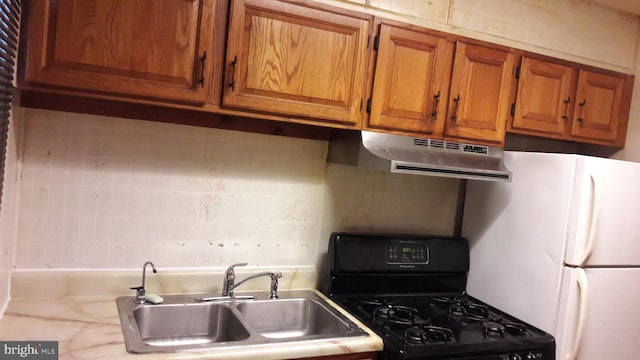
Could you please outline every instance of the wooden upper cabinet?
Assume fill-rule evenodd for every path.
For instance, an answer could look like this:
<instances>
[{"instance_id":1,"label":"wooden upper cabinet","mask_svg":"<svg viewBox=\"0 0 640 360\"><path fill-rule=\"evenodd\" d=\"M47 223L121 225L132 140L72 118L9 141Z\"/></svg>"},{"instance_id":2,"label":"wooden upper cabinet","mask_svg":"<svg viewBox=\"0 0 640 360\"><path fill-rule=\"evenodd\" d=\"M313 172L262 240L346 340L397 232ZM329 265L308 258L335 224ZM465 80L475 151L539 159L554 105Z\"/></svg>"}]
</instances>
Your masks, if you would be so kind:
<instances>
[{"instance_id":1,"label":"wooden upper cabinet","mask_svg":"<svg viewBox=\"0 0 640 360\"><path fill-rule=\"evenodd\" d=\"M448 109L448 117L445 127L445 136L473 140L500 146L504 143L506 121L510 116L510 101L513 78L514 54L507 49L492 48L458 41L456 45Z\"/></svg>"},{"instance_id":2,"label":"wooden upper cabinet","mask_svg":"<svg viewBox=\"0 0 640 360\"><path fill-rule=\"evenodd\" d=\"M361 126L366 74L366 59L370 22L369 16L336 9L331 11L328 6L310 7L300 3L257 0L234 0L231 4L231 15L229 25L223 104L225 106L320 120L350 127Z\"/></svg>"},{"instance_id":3,"label":"wooden upper cabinet","mask_svg":"<svg viewBox=\"0 0 640 360\"><path fill-rule=\"evenodd\" d=\"M523 57L521 62L514 116L512 121L509 125L509 130L527 130L558 135L562 136L569 127L575 96L572 95L572 76L574 72L571 66L552 63L545 61Z\"/></svg>"},{"instance_id":4,"label":"wooden upper cabinet","mask_svg":"<svg viewBox=\"0 0 640 360\"><path fill-rule=\"evenodd\" d=\"M581 65L563 61L524 55L521 61L514 115L507 127L507 131L557 139L615 146L623 146L625 142L633 82L633 76L601 70L588 70Z\"/></svg>"},{"instance_id":5,"label":"wooden upper cabinet","mask_svg":"<svg viewBox=\"0 0 640 360\"><path fill-rule=\"evenodd\" d=\"M616 77L580 69L576 94L576 100L571 131L571 136L615 142L619 139L620 124L624 120L625 129L628 118L624 118L623 96L625 81L624 77ZM622 130L625 136L626 131Z\"/></svg>"},{"instance_id":6,"label":"wooden upper cabinet","mask_svg":"<svg viewBox=\"0 0 640 360\"><path fill-rule=\"evenodd\" d=\"M213 20L213 0L137 0L133 1L103 0L31 0L25 8L28 15L25 55L26 61L22 77L27 86L34 84L99 93L104 93L191 103L204 103L207 93L205 86L208 73L207 60L212 57L210 39Z\"/></svg>"},{"instance_id":7,"label":"wooden upper cabinet","mask_svg":"<svg viewBox=\"0 0 640 360\"><path fill-rule=\"evenodd\" d=\"M369 128L414 133L421 135L442 136L445 121L453 52L453 43L444 38L420 31L398 27L381 23L377 49L369 120L365 127Z\"/></svg>"}]
</instances>

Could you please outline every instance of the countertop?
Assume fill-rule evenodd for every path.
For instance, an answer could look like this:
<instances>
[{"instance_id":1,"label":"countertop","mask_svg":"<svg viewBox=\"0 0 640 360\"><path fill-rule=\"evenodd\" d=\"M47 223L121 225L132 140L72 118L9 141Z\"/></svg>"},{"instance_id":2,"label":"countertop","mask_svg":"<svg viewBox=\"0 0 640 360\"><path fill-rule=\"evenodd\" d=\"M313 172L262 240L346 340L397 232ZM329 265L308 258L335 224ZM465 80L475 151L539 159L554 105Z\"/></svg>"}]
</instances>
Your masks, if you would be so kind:
<instances>
[{"instance_id":1,"label":"countertop","mask_svg":"<svg viewBox=\"0 0 640 360\"><path fill-rule=\"evenodd\" d=\"M63 271L59 272L18 272L12 276L12 298L0 323L0 339L4 341L19 340L46 341L59 341L59 359L222 359L226 360L243 359L274 360L379 351L383 348L382 339L341 308L337 309L368 332L368 336L271 344L256 348L228 347L200 352L187 352L168 354L131 354L126 351L115 300L120 295L134 295L130 292L109 293L116 289L128 288L117 285L124 281L129 286L135 286L128 272L83 272ZM167 274L162 278L154 280L147 274L147 291L161 295L172 293L204 293L184 290L202 283L202 277L210 278L210 274L180 272ZM281 289L312 288L299 285L313 285L314 271L307 269L289 269L280 283ZM255 286L264 286L260 281L256 285L245 290L259 290ZM327 299L330 304L336 305Z\"/></svg>"}]
</instances>

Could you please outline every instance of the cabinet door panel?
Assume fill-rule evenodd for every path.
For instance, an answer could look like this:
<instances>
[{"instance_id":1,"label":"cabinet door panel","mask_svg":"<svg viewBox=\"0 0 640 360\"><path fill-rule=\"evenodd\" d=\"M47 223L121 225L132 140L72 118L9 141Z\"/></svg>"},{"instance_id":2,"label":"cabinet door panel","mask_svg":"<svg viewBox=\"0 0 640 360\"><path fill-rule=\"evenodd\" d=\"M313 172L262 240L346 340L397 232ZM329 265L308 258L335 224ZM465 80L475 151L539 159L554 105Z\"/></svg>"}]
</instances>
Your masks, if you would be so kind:
<instances>
[{"instance_id":1,"label":"cabinet door panel","mask_svg":"<svg viewBox=\"0 0 640 360\"><path fill-rule=\"evenodd\" d=\"M520 78L518 84L516 107L512 125L513 129L537 131L559 135L563 135L570 118L570 112L575 99L571 97L571 80L573 69L569 66L551 63L544 61L523 57L521 64Z\"/></svg>"},{"instance_id":2,"label":"cabinet door panel","mask_svg":"<svg viewBox=\"0 0 640 360\"><path fill-rule=\"evenodd\" d=\"M255 110L330 120L359 126L361 119L361 111L366 73L366 53L369 20L305 7L297 4L287 4L276 1L240 0L233 2L228 39L226 80L223 105Z\"/></svg>"},{"instance_id":3,"label":"cabinet door panel","mask_svg":"<svg viewBox=\"0 0 640 360\"><path fill-rule=\"evenodd\" d=\"M511 90L514 55L509 51L458 42L456 48L449 100L448 117L445 130L445 134L452 137L483 141L498 144L503 144L504 140L506 121L509 115L510 105L509 101Z\"/></svg>"},{"instance_id":4,"label":"cabinet door panel","mask_svg":"<svg viewBox=\"0 0 640 360\"><path fill-rule=\"evenodd\" d=\"M572 125L571 134L575 136L614 141L618 138L618 125L620 121L620 112L622 101L622 96L624 85L624 79L583 70L581 70L579 74L577 91L576 96L577 101L574 112L574 121Z\"/></svg>"},{"instance_id":5,"label":"cabinet door panel","mask_svg":"<svg viewBox=\"0 0 640 360\"><path fill-rule=\"evenodd\" d=\"M374 81L371 111L368 127L395 130L441 136L443 131L453 50L453 43L436 36L382 24L381 26Z\"/></svg>"},{"instance_id":6,"label":"cabinet door panel","mask_svg":"<svg viewBox=\"0 0 640 360\"><path fill-rule=\"evenodd\" d=\"M202 76L207 74L206 61L201 60L205 53L211 58L209 35L212 26L213 0L143 0L129 1L107 0L35 0L31 6L27 45L27 56L28 60L25 81L93 91L202 103L207 95L200 81Z\"/></svg>"}]
</instances>

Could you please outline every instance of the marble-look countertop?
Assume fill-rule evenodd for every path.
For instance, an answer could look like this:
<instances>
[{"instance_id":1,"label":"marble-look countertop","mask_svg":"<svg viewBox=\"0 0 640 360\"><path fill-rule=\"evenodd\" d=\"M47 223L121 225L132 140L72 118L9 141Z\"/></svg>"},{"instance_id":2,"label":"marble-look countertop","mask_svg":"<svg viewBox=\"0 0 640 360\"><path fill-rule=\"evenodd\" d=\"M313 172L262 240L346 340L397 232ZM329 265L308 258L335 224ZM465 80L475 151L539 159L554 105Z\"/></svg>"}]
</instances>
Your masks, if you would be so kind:
<instances>
[{"instance_id":1,"label":"marble-look countertop","mask_svg":"<svg viewBox=\"0 0 640 360\"><path fill-rule=\"evenodd\" d=\"M135 282L129 283L135 276L126 272L75 272L71 271L37 272L16 272L12 277L12 298L0 322L0 339L4 341L16 340L59 341L59 359L218 359L223 360L255 359L266 360L299 358L378 351L382 349L382 340L353 317L340 308L337 309L368 332L368 336L274 344L248 348L244 347L222 348L200 352L187 352L168 354L131 354L126 351L115 299L122 295L133 295L126 287L140 285ZM211 275L198 272L166 272L164 276L155 279L147 273L147 292L161 295L173 293L203 293L203 291L184 291L203 284L203 278L210 279ZM284 277L280 284L281 289L309 289L315 287L315 273L313 269L296 268L283 271ZM258 290L265 285L257 280L253 286L247 286L247 290ZM248 269L240 278L252 273ZM257 272L265 269L256 269L252 272ZM336 305L325 297L330 304ZM217 293L217 288L210 293Z\"/></svg>"}]
</instances>

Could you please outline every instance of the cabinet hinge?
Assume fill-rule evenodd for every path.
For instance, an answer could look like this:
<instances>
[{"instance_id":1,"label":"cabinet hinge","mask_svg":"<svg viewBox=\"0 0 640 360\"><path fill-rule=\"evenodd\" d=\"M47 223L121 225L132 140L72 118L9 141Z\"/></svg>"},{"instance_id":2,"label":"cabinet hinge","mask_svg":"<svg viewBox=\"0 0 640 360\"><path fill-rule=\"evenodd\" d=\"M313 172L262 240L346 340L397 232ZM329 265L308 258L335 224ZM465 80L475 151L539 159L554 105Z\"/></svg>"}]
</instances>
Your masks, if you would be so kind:
<instances>
[{"instance_id":1,"label":"cabinet hinge","mask_svg":"<svg viewBox=\"0 0 640 360\"><path fill-rule=\"evenodd\" d=\"M512 117L515 116L516 104L514 103L512 103L510 113Z\"/></svg>"},{"instance_id":2,"label":"cabinet hinge","mask_svg":"<svg viewBox=\"0 0 640 360\"><path fill-rule=\"evenodd\" d=\"M369 98L367 101L367 105L366 107L367 113L371 113L372 102L372 98Z\"/></svg>"},{"instance_id":3,"label":"cabinet hinge","mask_svg":"<svg viewBox=\"0 0 640 360\"><path fill-rule=\"evenodd\" d=\"M375 36L374 38L373 45L373 49L377 51L379 47L379 36Z\"/></svg>"},{"instance_id":4,"label":"cabinet hinge","mask_svg":"<svg viewBox=\"0 0 640 360\"><path fill-rule=\"evenodd\" d=\"M515 74L515 78L518 79L520 78L521 68L522 67L518 66L516 68Z\"/></svg>"}]
</instances>

